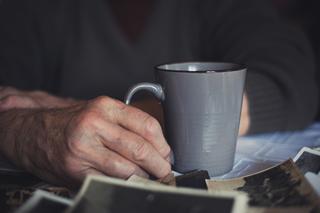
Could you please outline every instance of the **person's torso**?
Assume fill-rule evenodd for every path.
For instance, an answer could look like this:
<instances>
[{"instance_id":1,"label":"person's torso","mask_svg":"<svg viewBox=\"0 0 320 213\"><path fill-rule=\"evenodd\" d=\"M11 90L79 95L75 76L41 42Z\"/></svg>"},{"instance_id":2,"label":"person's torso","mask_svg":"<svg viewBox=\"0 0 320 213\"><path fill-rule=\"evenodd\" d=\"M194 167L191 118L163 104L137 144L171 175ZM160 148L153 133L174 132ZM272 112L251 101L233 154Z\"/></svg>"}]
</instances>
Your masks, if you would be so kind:
<instances>
[{"instance_id":1,"label":"person's torso","mask_svg":"<svg viewBox=\"0 0 320 213\"><path fill-rule=\"evenodd\" d=\"M179 8L179 1L156 1L143 30L136 41L132 42L128 39L119 26L107 2L103 0L97 0L93 1L85 0L71 0L64 5L65 13L65 21L62 26L64 30L61 45L58 51L58 78L57 93L64 96L68 96L80 98L91 98L100 95L106 95L122 99L126 91L130 86L136 83L146 81L154 81L154 76L153 67L158 64L167 62L185 60L197 60L199 54L193 49L196 44L193 24L184 16L187 11L183 8Z\"/></svg>"}]
</instances>

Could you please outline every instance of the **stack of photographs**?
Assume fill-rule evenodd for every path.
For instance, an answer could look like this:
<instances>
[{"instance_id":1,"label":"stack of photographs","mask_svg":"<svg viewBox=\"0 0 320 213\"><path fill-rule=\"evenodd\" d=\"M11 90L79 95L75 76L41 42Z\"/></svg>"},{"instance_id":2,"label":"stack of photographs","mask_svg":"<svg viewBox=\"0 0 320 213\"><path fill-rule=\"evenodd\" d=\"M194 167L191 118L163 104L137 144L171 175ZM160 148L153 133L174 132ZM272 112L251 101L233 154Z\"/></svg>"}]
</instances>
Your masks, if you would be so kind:
<instances>
[{"instance_id":1,"label":"stack of photographs","mask_svg":"<svg viewBox=\"0 0 320 213\"><path fill-rule=\"evenodd\" d=\"M293 210L299 212L308 212L314 209L317 209L319 205L319 198L310 184L304 177L292 160L290 159L278 165L266 170L248 176L226 180L207 180L208 191L220 191L231 190L244 192L248 194L249 198L249 204L250 208L257 210L259 209L264 212L283 211Z\"/></svg>"},{"instance_id":2,"label":"stack of photographs","mask_svg":"<svg viewBox=\"0 0 320 213\"><path fill-rule=\"evenodd\" d=\"M295 157L294 160L295 164L297 165L299 169L305 177L310 183L313 187L319 196L320 196L320 151L314 150L307 147L303 147Z\"/></svg>"},{"instance_id":3,"label":"stack of photographs","mask_svg":"<svg viewBox=\"0 0 320 213\"><path fill-rule=\"evenodd\" d=\"M96 176L89 176L85 181L80 191L75 200L75 205L68 210L69 213L77 212L81 213L92 212L111 212L109 213L118 212L145 213L150 212L158 213L163 212L173 212L180 213L197 212L201 213L212 212L213 208L216 212L237 213L246 212L247 201L247 197L245 193L237 192L209 192L205 190L192 189L180 187L179 188L160 184L154 184L142 182L130 181L125 181L108 177Z\"/></svg>"},{"instance_id":4,"label":"stack of photographs","mask_svg":"<svg viewBox=\"0 0 320 213\"><path fill-rule=\"evenodd\" d=\"M15 212L18 213L39 213L43 212L50 213L61 213L65 211L68 207L72 206L73 202L74 201L64 198L63 198L48 192L40 190L37 190L31 198L20 208Z\"/></svg>"},{"instance_id":5,"label":"stack of photographs","mask_svg":"<svg viewBox=\"0 0 320 213\"><path fill-rule=\"evenodd\" d=\"M280 164L248 176L224 180L218 179L211 179L206 171L194 171L188 174L177 176L173 174L158 180L152 180L133 175L127 181L104 176L88 176L74 200L62 198L43 191L37 191L16 213L43 212L65 212L69 213L106 212L110 213L123 212L137 213L158 212L190 213L223 212L231 213L254 212L320 212L320 152L304 147L293 160L290 159Z\"/></svg>"}]
</instances>

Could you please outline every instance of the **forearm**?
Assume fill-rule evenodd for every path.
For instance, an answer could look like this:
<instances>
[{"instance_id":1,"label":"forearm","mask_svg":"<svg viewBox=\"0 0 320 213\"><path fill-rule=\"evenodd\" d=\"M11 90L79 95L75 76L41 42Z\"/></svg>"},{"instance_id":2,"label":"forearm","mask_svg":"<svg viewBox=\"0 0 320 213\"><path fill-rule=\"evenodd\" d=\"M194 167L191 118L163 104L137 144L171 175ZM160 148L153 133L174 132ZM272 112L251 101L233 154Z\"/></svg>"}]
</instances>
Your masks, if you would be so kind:
<instances>
[{"instance_id":1,"label":"forearm","mask_svg":"<svg viewBox=\"0 0 320 213\"><path fill-rule=\"evenodd\" d=\"M31 135L25 133L28 133L28 123L32 123L30 121L34 110L20 109L11 109L13 110L4 111L0 112L0 138L1 136L0 144L0 150L1 154L9 159L17 165L21 167L21 162L19 159L21 150L20 150L22 143L20 138L25 138L24 143L28 143L28 140L30 140ZM30 126L37 125L38 124L34 124Z\"/></svg>"},{"instance_id":2,"label":"forearm","mask_svg":"<svg viewBox=\"0 0 320 213\"><path fill-rule=\"evenodd\" d=\"M38 168L45 168L49 171L55 171L50 162L58 152L63 152L62 146L53 146L54 144L59 143L63 144L61 134L63 134L63 126L59 125L64 123L63 121L57 122L57 112L55 110L41 109L14 109L1 112L0 113L0 135L1 139L0 144L0 153L16 165L44 179L54 182L54 178L47 175L48 174L43 172ZM55 165L60 165L57 161ZM59 116L60 119L65 116ZM57 147L62 149L57 150Z\"/></svg>"},{"instance_id":3,"label":"forearm","mask_svg":"<svg viewBox=\"0 0 320 213\"><path fill-rule=\"evenodd\" d=\"M0 134L1 138L0 145L0 154L6 157L19 166L31 170L35 166L32 166L32 161L27 160L34 158L29 153L37 153L40 151L48 150L48 153L53 153L48 145L56 143L58 141L62 141L61 136L65 122L62 120L69 116L65 116L62 114L70 111L70 107L75 106L73 109L77 109L76 105L82 103L82 101L76 101L72 99L61 98L49 94L43 91L22 91L12 87L0 87ZM49 156L40 156L39 159L43 158L44 162ZM41 147L42 150L36 150L36 147ZM45 152L39 153L44 154Z\"/></svg>"},{"instance_id":4,"label":"forearm","mask_svg":"<svg viewBox=\"0 0 320 213\"><path fill-rule=\"evenodd\" d=\"M121 178L127 178L134 174L147 177L149 172L153 175L160 178L166 176L171 170L169 159L170 148L164 139L159 123L151 116L135 108L113 99L106 97L99 97L90 101L84 102L65 108L50 109L46 108L26 109L13 109L0 112L0 153L28 171L49 182L71 186L76 186L89 174L109 175Z\"/></svg>"}]
</instances>

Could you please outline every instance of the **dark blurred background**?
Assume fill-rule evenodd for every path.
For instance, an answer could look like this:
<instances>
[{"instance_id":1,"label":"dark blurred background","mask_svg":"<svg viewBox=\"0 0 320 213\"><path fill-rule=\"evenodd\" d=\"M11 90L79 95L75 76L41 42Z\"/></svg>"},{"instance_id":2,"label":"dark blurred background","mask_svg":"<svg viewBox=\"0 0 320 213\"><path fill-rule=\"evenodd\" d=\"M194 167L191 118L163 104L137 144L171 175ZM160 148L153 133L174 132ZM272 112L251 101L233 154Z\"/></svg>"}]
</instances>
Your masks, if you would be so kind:
<instances>
[{"instance_id":1,"label":"dark blurred background","mask_svg":"<svg viewBox=\"0 0 320 213\"><path fill-rule=\"evenodd\" d=\"M273 5L282 17L287 21L299 28L303 30L303 31L307 36L312 46L312 48L315 54L315 58L317 65L317 77L316 75L319 90L320 92L320 26L319 22L320 18L320 0L306 0L308 1L300 0L272 0ZM320 117L320 112L318 115L318 120Z\"/></svg>"},{"instance_id":2,"label":"dark blurred background","mask_svg":"<svg viewBox=\"0 0 320 213\"><path fill-rule=\"evenodd\" d=\"M317 65L317 74L316 76L318 84L319 92L320 90L320 26L319 22L320 18L319 15L320 11L320 0L306 0L308 1L302 0L267 0L271 2L282 18L298 28L299 28L305 33L309 40L311 45L314 52L315 58ZM318 115L318 121L320 118L320 112ZM123 1L119 1L118 3L123 3ZM0 0L0 4L4 1Z\"/></svg>"}]
</instances>

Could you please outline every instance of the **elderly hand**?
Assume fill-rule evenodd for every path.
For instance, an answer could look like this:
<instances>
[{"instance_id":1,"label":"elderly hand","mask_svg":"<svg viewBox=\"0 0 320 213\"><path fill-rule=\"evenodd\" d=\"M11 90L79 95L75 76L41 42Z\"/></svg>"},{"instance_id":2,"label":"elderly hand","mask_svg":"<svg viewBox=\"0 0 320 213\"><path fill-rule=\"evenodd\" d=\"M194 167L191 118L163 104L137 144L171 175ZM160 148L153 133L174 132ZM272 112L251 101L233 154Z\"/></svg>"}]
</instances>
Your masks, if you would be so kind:
<instances>
[{"instance_id":1,"label":"elderly hand","mask_svg":"<svg viewBox=\"0 0 320 213\"><path fill-rule=\"evenodd\" d=\"M100 97L90 101L78 103L67 108L53 109L16 109L5 112L6 116L2 115L2 122L6 124L5 116L10 121L20 118L24 120L16 120L17 125L6 130L14 133L12 138L4 137L5 141L14 141L13 146L3 146L0 141L0 149L6 149L5 154L19 165L40 177L51 182L62 183L69 185L77 185L88 174L100 174L123 178L127 178L133 174L144 176L151 174L159 178L166 176L171 170L169 159L170 148L166 142L159 124L153 117L133 107L116 100L106 97Z\"/></svg>"}]
</instances>

